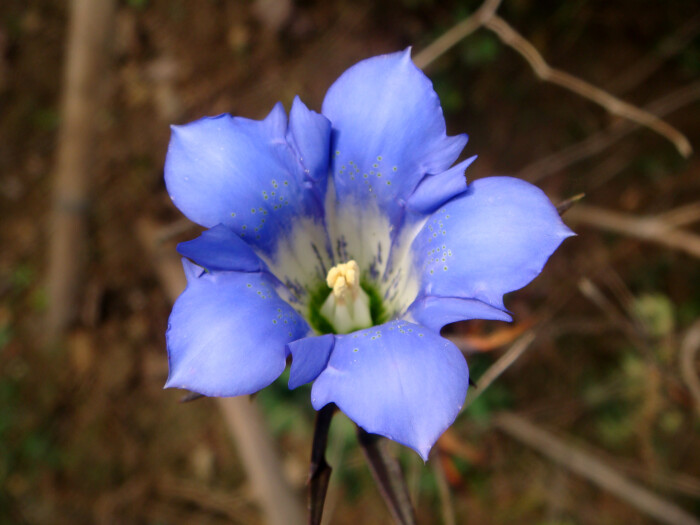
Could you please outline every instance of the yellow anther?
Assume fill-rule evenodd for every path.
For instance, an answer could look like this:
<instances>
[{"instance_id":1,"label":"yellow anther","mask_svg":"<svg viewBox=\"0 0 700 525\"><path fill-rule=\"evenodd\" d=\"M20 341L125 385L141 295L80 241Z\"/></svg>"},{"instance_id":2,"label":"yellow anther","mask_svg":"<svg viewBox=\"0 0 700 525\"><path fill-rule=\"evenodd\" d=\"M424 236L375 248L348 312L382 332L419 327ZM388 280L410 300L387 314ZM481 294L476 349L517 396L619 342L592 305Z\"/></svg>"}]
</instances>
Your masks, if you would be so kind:
<instances>
[{"instance_id":1,"label":"yellow anther","mask_svg":"<svg viewBox=\"0 0 700 525\"><path fill-rule=\"evenodd\" d=\"M359 285L359 267L355 260L351 260L346 263L342 263L335 266L329 270L326 281L329 287L333 289L333 294L339 302L343 302L347 300L354 300L357 296Z\"/></svg>"},{"instance_id":2,"label":"yellow anther","mask_svg":"<svg viewBox=\"0 0 700 525\"><path fill-rule=\"evenodd\" d=\"M327 275L327 280L326 278L327 283L330 288L333 288L335 283L337 279L340 274L340 272L337 267L332 267L334 268L331 268Z\"/></svg>"},{"instance_id":3,"label":"yellow anther","mask_svg":"<svg viewBox=\"0 0 700 525\"><path fill-rule=\"evenodd\" d=\"M369 309L369 298L360 285L361 276L359 267L356 261L352 260L345 263L338 264L329 270L326 280L328 287L332 289L321 308L321 313L333 326L337 333L347 333L351 331L368 327L372 325L371 315Z\"/></svg>"},{"instance_id":4,"label":"yellow anther","mask_svg":"<svg viewBox=\"0 0 700 525\"><path fill-rule=\"evenodd\" d=\"M337 298L342 298L346 292L348 288L346 280L344 276L339 276L335 281L333 285L333 292Z\"/></svg>"}]
</instances>

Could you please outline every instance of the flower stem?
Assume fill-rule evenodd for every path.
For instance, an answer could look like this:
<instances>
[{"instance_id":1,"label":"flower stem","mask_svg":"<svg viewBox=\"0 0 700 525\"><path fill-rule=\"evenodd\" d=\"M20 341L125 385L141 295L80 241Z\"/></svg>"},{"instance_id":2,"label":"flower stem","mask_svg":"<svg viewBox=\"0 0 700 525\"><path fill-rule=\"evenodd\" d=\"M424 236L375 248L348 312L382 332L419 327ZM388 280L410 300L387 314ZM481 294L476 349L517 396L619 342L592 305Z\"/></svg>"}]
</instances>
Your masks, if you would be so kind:
<instances>
[{"instance_id":1,"label":"flower stem","mask_svg":"<svg viewBox=\"0 0 700 525\"><path fill-rule=\"evenodd\" d=\"M368 433L358 426L358 439L369 465L373 476L395 522L399 525L416 525L416 520L408 489L398 460L388 453L380 436Z\"/></svg>"},{"instance_id":2,"label":"flower stem","mask_svg":"<svg viewBox=\"0 0 700 525\"><path fill-rule=\"evenodd\" d=\"M327 446L328 436L331 420L337 408L335 404L331 403L322 408L317 414L316 418L312 448L309 477L308 483L309 487L309 525L319 525L321 521L326 495L332 469L328 464L325 457L325 451Z\"/></svg>"}]
</instances>

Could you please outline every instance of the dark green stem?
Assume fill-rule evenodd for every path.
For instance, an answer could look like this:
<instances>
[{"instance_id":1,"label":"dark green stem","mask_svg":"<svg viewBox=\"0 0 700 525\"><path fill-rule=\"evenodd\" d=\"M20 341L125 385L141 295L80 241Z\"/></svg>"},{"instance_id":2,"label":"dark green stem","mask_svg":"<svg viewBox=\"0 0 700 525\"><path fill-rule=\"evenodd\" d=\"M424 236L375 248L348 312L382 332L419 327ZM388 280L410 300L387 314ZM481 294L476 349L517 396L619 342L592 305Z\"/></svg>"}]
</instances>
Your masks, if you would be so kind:
<instances>
[{"instance_id":1,"label":"dark green stem","mask_svg":"<svg viewBox=\"0 0 700 525\"><path fill-rule=\"evenodd\" d=\"M309 484L309 525L319 525L321 521L326 495L332 469L328 464L326 460L325 455L328 439L328 434L332 417L337 409L336 405L332 403L322 408L317 414L315 425L311 456L310 468L308 484Z\"/></svg>"}]
</instances>

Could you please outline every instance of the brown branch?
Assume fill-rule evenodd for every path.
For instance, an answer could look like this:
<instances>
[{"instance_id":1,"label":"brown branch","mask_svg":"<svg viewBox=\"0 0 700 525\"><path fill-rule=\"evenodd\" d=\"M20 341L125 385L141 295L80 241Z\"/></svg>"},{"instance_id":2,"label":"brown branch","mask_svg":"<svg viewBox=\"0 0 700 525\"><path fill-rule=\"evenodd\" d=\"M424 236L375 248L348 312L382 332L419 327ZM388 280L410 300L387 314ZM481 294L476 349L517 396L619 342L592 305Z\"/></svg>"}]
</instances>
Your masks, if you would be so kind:
<instances>
[{"instance_id":1,"label":"brown branch","mask_svg":"<svg viewBox=\"0 0 700 525\"><path fill-rule=\"evenodd\" d=\"M602 489L618 497L647 515L663 523L671 525L700 525L699 521L681 508L630 480L611 468L595 456L576 447L542 429L520 416L512 413L502 412L493 417L492 422L495 427L511 437L532 448L544 456L597 485Z\"/></svg>"},{"instance_id":2,"label":"brown branch","mask_svg":"<svg viewBox=\"0 0 700 525\"><path fill-rule=\"evenodd\" d=\"M535 338L535 330L531 329L518 339L494 364L490 366L477 382L475 387L469 390L464 406L466 409L477 398L528 349Z\"/></svg>"},{"instance_id":3,"label":"brown branch","mask_svg":"<svg viewBox=\"0 0 700 525\"><path fill-rule=\"evenodd\" d=\"M495 33L503 42L521 55L528 63L536 74L541 80L555 84L565 88L600 105L612 114L628 119L648 128L663 136L672 142L682 156L687 157L692 153L692 147L685 136L669 124L650 113L633 105L619 99L606 91L563 71L550 67L533 45L512 28L506 21L496 15L494 15L482 24Z\"/></svg>"},{"instance_id":4,"label":"brown branch","mask_svg":"<svg viewBox=\"0 0 700 525\"><path fill-rule=\"evenodd\" d=\"M303 508L294 491L284 476L281 460L257 404L246 396L216 398L228 429L237 446L239 456L249 478L256 498L269 524L274 525L300 525L305 523ZM174 249L157 241L164 236L162 231L166 231L147 221L143 220L138 223L138 235L142 244L150 255L162 285L171 300L174 301L184 289L186 284L179 256Z\"/></svg>"},{"instance_id":5,"label":"brown branch","mask_svg":"<svg viewBox=\"0 0 700 525\"><path fill-rule=\"evenodd\" d=\"M256 513L250 505L247 498L241 494L233 494L187 481L169 477L156 481L153 488L158 495L165 498L179 500L193 504L209 512L224 515L234 523L245 524L256 523Z\"/></svg>"},{"instance_id":6,"label":"brown branch","mask_svg":"<svg viewBox=\"0 0 700 525\"><path fill-rule=\"evenodd\" d=\"M587 277L583 277L578 282L578 286L580 293L601 310L612 324L622 331L630 340L641 348L649 353L648 344L642 333L641 335L633 321L622 313L591 279Z\"/></svg>"},{"instance_id":7,"label":"brown branch","mask_svg":"<svg viewBox=\"0 0 700 525\"><path fill-rule=\"evenodd\" d=\"M639 128L639 123L626 120L622 120L614 123L606 129L593 134L578 142L532 163L519 171L515 176L534 183L571 165L600 153ZM696 81L670 93L666 94L647 105L643 109L659 117L663 117L700 99L700 82Z\"/></svg>"},{"instance_id":8,"label":"brown branch","mask_svg":"<svg viewBox=\"0 0 700 525\"><path fill-rule=\"evenodd\" d=\"M695 498L700 498L700 481L699 479L684 473L666 473L658 471L658 469L650 469L634 461L630 461L623 463L616 461L618 468L637 478L645 481L663 490L671 491Z\"/></svg>"},{"instance_id":9,"label":"brown branch","mask_svg":"<svg viewBox=\"0 0 700 525\"><path fill-rule=\"evenodd\" d=\"M283 464L257 403L246 396L216 398L231 436L234 437L241 461L249 478L257 501L262 509L267 521L270 525L300 525L305 523L305 514L297 496L284 475Z\"/></svg>"},{"instance_id":10,"label":"brown branch","mask_svg":"<svg viewBox=\"0 0 700 525\"><path fill-rule=\"evenodd\" d=\"M558 215L562 216L575 205L586 197L585 193L579 193L557 204L556 208Z\"/></svg>"},{"instance_id":11,"label":"brown branch","mask_svg":"<svg viewBox=\"0 0 700 525\"><path fill-rule=\"evenodd\" d=\"M671 248L682 251L700 259L700 236L684 230L674 228L662 219L655 217L640 217L593 206L580 204L569 211L567 216L568 222L582 224L656 243Z\"/></svg>"},{"instance_id":12,"label":"brown branch","mask_svg":"<svg viewBox=\"0 0 700 525\"><path fill-rule=\"evenodd\" d=\"M693 398L698 415L700 415L700 379L698 375L697 355L700 348L700 320L697 320L687 332L682 341L680 350L679 363L680 373L688 388Z\"/></svg>"},{"instance_id":13,"label":"brown branch","mask_svg":"<svg viewBox=\"0 0 700 525\"><path fill-rule=\"evenodd\" d=\"M694 223L700 220L700 202L694 202L686 205L680 206L662 214L656 217L662 220L671 227L679 227Z\"/></svg>"},{"instance_id":14,"label":"brown branch","mask_svg":"<svg viewBox=\"0 0 700 525\"><path fill-rule=\"evenodd\" d=\"M687 158L693 150L686 137L659 118L700 97L700 83L696 83L670 94L642 109L625 102L605 91L562 71L552 68L532 45L495 13L502 0L486 0L474 13L457 24L423 50L415 55L414 62L420 68L426 67L464 38L483 26L495 32L501 40L523 56L540 79L557 84L597 103L613 114L623 117L628 120L613 124L609 130L594 135L575 145L547 157L521 170L519 177L533 182L578 161L600 152L630 133L638 126L645 126L662 135L672 142L679 152ZM678 51L697 30L698 20L693 19L675 36L669 40L659 61ZM652 73L657 60L646 62L644 67L634 73L634 78Z\"/></svg>"},{"instance_id":15,"label":"brown branch","mask_svg":"<svg viewBox=\"0 0 700 525\"><path fill-rule=\"evenodd\" d=\"M607 86L607 90L617 93L623 93L642 83L662 67L665 62L686 48L700 32L700 14L697 14L688 20L673 34L666 38L655 47L655 52L650 56L636 62L620 74Z\"/></svg>"},{"instance_id":16,"label":"brown branch","mask_svg":"<svg viewBox=\"0 0 700 525\"><path fill-rule=\"evenodd\" d=\"M446 32L424 49L412 58L417 67L422 69L426 67L464 38L484 25L490 18L494 16L502 0L485 0L477 10L473 14L461 21Z\"/></svg>"},{"instance_id":17,"label":"brown branch","mask_svg":"<svg viewBox=\"0 0 700 525\"><path fill-rule=\"evenodd\" d=\"M49 227L48 296L47 335L51 341L59 336L75 317L77 292L84 268L87 212L92 163L93 139L97 130L95 115L100 103L100 84L105 75L103 69L107 55L107 40L113 20L114 0L72 0L69 33L66 53L61 120L53 184L52 209L48 221Z\"/></svg>"},{"instance_id":18,"label":"brown branch","mask_svg":"<svg viewBox=\"0 0 700 525\"><path fill-rule=\"evenodd\" d=\"M442 522L445 525L455 525L457 524L452 496L442 460L441 454L434 454L430 459L430 461L435 478L438 490L438 495L440 503Z\"/></svg>"},{"instance_id":19,"label":"brown branch","mask_svg":"<svg viewBox=\"0 0 700 525\"><path fill-rule=\"evenodd\" d=\"M562 287L558 292L550 297L549 304L543 312L537 316L538 320L535 325L518 338L501 357L486 370L479 379L474 387L469 389L462 413L477 398L530 348L532 343L540 332L551 322L555 315L573 295L573 288Z\"/></svg>"}]
</instances>

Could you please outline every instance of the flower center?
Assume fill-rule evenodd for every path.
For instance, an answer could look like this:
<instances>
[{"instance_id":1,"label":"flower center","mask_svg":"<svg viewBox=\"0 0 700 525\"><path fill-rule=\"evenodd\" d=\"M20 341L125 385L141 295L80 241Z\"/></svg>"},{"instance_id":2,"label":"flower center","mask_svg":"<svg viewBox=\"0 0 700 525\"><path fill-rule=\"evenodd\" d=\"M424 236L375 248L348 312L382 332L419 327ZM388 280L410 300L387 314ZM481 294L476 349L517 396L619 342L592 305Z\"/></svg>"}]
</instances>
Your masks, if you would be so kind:
<instances>
[{"instance_id":1,"label":"flower center","mask_svg":"<svg viewBox=\"0 0 700 525\"><path fill-rule=\"evenodd\" d=\"M359 266L353 259L346 263L342 263L330 268L326 278L326 283L332 290L321 307L320 312L331 324L337 333L347 333L372 326L372 319L370 311L370 298L360 285L360 273Z\"/></svg>"}]
</instances>

